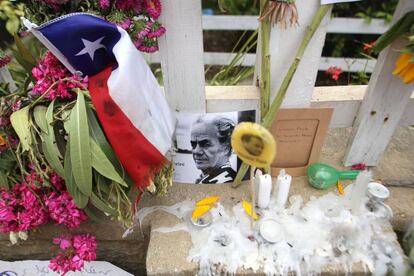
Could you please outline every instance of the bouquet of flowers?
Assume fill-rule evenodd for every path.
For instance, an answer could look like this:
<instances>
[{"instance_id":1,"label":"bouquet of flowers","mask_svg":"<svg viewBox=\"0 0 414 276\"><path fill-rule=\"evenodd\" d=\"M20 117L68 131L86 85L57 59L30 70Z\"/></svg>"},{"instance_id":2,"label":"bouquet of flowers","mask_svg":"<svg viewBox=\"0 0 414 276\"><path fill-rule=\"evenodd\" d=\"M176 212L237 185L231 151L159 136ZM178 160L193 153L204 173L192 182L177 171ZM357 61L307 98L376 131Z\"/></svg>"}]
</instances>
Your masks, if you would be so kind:
<instances>
[{"instance_id":1,"label":"bouquet of flowers","mask_svg":"<svg viewBox=\"0 0 414 276\"><path fill-rule=\"evenodd\" d=\"M64 225L70 229L74 229L89 218L96 220L108 217L121 223L128 228L132 223L136 202L131 201L134 183L117 157L108 140L97 117L88 88L88 78L73 74L50 52L43 50L37 51L38 47L27 47L20 37L15 35L16 49L12 48L13 58L0 51L0 70L10 68L18 90L12 90L10 84L0 83L0 232L9 234L12 243L27 239L28 232L49 222ZM157 38L166 31L156 20L160 16L161 8L159 0L120 0L114 1L104 0L96 1L34 0L24 7L26 17L39 24L61 15L71 12L88 12L115 23L127 31L138 50L146 52L153 52L157 50ZM82 269L84 261L90 261L96 258L96 242L94 237L86 235L77 237L60 237L54 241L64 251L52 260L50 268L61 273ZM150 188L151 192L165 193L168 186L172 184L172 166L168 165L156 175ZM90 245L86 249L82 245L82 241Z\"/></svg>"}]
</instances>

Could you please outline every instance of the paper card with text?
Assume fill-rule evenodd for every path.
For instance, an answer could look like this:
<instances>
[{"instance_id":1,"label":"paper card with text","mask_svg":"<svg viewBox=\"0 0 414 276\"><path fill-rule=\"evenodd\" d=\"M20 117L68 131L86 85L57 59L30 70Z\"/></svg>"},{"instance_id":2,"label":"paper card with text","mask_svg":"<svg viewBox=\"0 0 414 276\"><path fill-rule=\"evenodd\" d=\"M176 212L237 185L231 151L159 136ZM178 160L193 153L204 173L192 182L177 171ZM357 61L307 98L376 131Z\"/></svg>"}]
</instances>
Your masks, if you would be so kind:
<instances>
[{"instance_id":1,"label":"paper card with text","mask_svg":"<svg viewBox=\"0 0 414 276\"><path fill-rule=\"evenodd\" d=\"M362 1L360 0L321 0L321 5L331 4L336 3L342 3L353 2Z\"/></svg>"},{"instance_id":2,"label":"paper card with text","mask_svg":"<svg viewBox=\"0 0 414 276\"><path fill-rule=\"evenodd\" d=\"M276 156L272 166L272 175L276 177L281 169L286 169L287 173L293 176L299 176L306 175L306 170L309 165L318 161L322 146L333 112L333 108L292 108L288 109L281 109L278 113L277 117L271 128L271 132L276 140L277 148Z\"/></svg>"}]
</instances>

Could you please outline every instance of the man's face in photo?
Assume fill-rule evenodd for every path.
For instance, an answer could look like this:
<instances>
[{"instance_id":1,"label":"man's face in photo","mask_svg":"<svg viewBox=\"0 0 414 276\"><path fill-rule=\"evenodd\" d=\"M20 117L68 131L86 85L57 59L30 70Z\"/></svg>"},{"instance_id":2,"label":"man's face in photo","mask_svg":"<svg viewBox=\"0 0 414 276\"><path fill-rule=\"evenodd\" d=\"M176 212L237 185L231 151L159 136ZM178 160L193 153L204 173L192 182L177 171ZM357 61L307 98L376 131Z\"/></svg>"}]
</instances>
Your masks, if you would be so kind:
<instances>
[{"instance_id":1,"label":"man's face in photo","mask_svg":"<svg viewBox=\"0 0 414 276\"><path fill-rule=\"evenodd\" d=\"M218 131L216 127L210 123L206 122L199 122L194 125L191 132L191 140L192 152L196 167L205 173L213 169L218 168L225 164L229 160L228 154L228 150L225 145L221 144L219 140L217 135Z\"/></svg>"}]
</instances>

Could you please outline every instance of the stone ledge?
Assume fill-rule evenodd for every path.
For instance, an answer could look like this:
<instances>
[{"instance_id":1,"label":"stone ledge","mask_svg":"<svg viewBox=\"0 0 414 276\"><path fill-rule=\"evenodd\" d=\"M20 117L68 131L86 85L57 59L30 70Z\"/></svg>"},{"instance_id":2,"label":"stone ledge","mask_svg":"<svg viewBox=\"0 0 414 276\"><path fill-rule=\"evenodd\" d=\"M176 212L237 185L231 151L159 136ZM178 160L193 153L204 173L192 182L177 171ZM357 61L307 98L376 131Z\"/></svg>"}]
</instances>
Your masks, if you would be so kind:
<instances>
[{"instance_id":1,"label":"stone ledge","mask_svg":"<svg viewBox=\"0 0 414 276\"><path fill-rule=\"evenodd\" d=\"M191 239L188 233L181 231L176 232L166 233L151 232L150 239L146 260L147 275L195 275L198 271L198 264L187 262L188 252L192 245ZM224 206L229 207L243 199L249 199L249 185L246 182L236 189L232 189L230 184L214 185L176 184L171 188L168 198L160 199L151 198L145 205L171 205L184 200L198 200L208 195L220 195L220 201ZM395 215L391 223L393 228L402 231L409 221L409 217L414 217L414 208L409 208L414 202L414 189L401 187L391 187L391 195L387 202L394 211ZM306 203L312 196L318 197L330 191L336 193L336 186L328 190L319 190L315 189L308 184L306 177L294 177L291 187L290 195L300 194ZM177 224L181 221L174 216L163 212L159 211L147 217L145 222L150 224L152 230L161 227L170 227ZM364 275L365 273L362 266L356 266L353 275ZM323 275L338 275L331 269L327 269ZM408 200L411 198L411 204L401 204L401 200ZM253 272L241 272L241 274L250 274ZM343 274L345 271L339 270L339 274ZM345 185L350 181L346 181Z\"/></svg>"}]
</instances>

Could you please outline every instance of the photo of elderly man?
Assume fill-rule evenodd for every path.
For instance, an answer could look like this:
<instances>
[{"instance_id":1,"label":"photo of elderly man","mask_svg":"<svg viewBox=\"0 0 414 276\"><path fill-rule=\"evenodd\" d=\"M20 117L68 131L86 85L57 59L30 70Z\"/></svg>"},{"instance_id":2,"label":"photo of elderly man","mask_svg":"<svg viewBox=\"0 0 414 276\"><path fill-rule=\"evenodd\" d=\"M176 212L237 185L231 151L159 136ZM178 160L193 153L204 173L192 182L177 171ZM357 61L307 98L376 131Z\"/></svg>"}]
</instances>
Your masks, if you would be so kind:
<instances>
[{"instance_id":1,"label":"photo of elderly man","mask_svg":"<svg viewBox=\"0 0 414 276\"><path fill-rule=\"evenodd\" d=\"M232 169L229 159L232 154L231 142L231 135L236 124L233 120L225 117L219 116L213 118L201 115L193 124L191 130L191 145L193 158L196 166L201 172L201 174L194 182L198 184L211 184L232 182L236 175L236 171Z\"/></svg>"}]
</instances>

